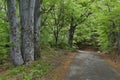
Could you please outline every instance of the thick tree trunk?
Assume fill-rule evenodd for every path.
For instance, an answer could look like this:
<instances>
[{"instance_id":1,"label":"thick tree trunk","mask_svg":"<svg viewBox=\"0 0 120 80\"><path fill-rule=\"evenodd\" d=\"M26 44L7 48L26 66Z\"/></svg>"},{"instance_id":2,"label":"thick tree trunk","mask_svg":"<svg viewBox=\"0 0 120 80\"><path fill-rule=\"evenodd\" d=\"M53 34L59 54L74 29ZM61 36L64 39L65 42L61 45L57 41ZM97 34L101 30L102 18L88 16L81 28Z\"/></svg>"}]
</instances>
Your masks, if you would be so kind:
<instances>
[{"instance_id":1,"label":"thick tree trunk","mask_svg":"<svg viewBox=\"0 0 120 80\"><path fill-rule=\"evenodd\" d=\"M42 1L43 0L36 0L35 5L34 19L34 47L35 59L39 59L40 57L40 23L41 15L40 8Z\"/></svg>"},{"instance_id":2,"label":"thick tree trunk","mask_svg":"<svg viewBox=\"0 0 120 80\"><path fill-rule=\"evenodd\" d=\"M70 47L74 46L73 45L73 42L74 34L76 27L76 25L71 25L69 31L69 41L68 42Z\"/></svg>"},{"instance_id":3,"label":"thick tree trunk","mask_svg":"<svg viewBox=\"0 0 120 80\"><path fill-rule=\"evenodd\" d=\"M22 50L23 56L25 63L25 64L32 63L30 62L34 61L34 12L35 4L35 0L20 0L19 5L20 3L20 13L21 19L22 33Z\"/></svg>"},{"instance_id":4,"label":"thick tree trunk","mask_svg":"<svg viewBox=\"0 0 120 80\"><path fill-rule=\"evenodd\" d=\"M16 11L16 0L7 0L8 15L10 26L10 42L14 45L12 46L11 47L11 54L13 62L14 65L19 66L17 65L22 65L24 63L22 57L20 47L20 38L19 29L17 16Z\"/></svg>"}]
</instances>

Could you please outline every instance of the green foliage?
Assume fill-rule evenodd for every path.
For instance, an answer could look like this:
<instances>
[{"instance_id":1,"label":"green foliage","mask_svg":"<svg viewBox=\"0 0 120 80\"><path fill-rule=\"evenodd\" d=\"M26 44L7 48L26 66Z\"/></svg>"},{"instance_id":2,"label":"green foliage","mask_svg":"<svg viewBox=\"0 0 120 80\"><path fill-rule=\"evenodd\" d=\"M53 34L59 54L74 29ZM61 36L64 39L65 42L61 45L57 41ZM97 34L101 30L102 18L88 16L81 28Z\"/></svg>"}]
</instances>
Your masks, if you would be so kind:
<instances>
[{"instance_id":1,"label":"green foliage","mask_svg":"<svg viewBox=\"0 0 120 80\"><path fill-rule=\"evenodd\" d=\"M25 66L21 66L14 68L10 70L5 74L8 76L10 76L15 75L21 72L23 72L27 70L27 67Z\"/></svg>"},{"instance_id":2,"label":"green foliage","mask_svg":"<svg viewBox=\"0 0 120 80\"><path fill-rule=\"evenodd\" d=\"M60 57L60 53L56 51L55 50L50 48L45 48L47 49L42 49L42 58L41 59L36 61L31 64L26 66L27 65L15 67L13 66L14 67L10 66L12 67L7 71L6 72L4 76L6 76L2 79L5 80L9 80L9 78L13 77L11 76L16 76L16 79L27 80L31 80L35 79L40 80L45 80L44 75L48 74L52 69L53 71L53 67L55 66L53 66L51 61L53 61L48 59L55 59L59 57Z\"/></svg>"},{"instance_id":3,"label":"green foliage","mask_svg":"<svg viewBox=\"0 0 120 80\"><path fill-rule=\"evenodd\" d=\"M40 52L45 53L41 55L43 59L47 57L55 58L60 56L56 53L58 52L54 52L54 47L56 47L62 49L67 49L72 51L76 49L76 43L80 43L84 45L91 45L98 48L102 51L110 51L115 48L117 47L118 49L118 42L119 38L118 35L120 32L120 1L118 0L43 0L43 2L41 8L42 13L41 22L41 36L41 43L40 41L42 51ZM16 75L20 73L23 73L23 80L32 80L34 77L38 79L43 80L45 79L41 77L51 71L53 67L52 66L50 61L48 60L38 60L28 67L27 66L23 66L17 67L12 69L7 72L6 76L11 76ZM0 3L0 51L0 64L2 64L6 58L7 59L9 56L9 49L11 45L14 45L9 42L9 33L10 31L9 26L7 21L5 4L3 4L3 0L1 0ZM73 44L74 42L73 48L69 48L68 40L69 38L69 33L70 25L76 25L75 33L74 31L73 37L74 35ZM58 41L56 44L56 37L57 36ZM53 47L53 50L49 49L49 47ZM112 34L112 43L110 40ZM111 25L113 28L111 30ZM113 22L115 25L113 26ZM30 69L29 71L27 70Z\"/></svg>"},{"instance_id":4,"label":"green foliage","mask_svg":"<svg viewBox=\"0 0 120 80\"><path fill-rule=\"evenodd\" d=\"M45 80L43 76L44 75L50 72L53 68L52 63L48 60L43 58L51 58L51 59L59 57L60 56L56 53L55 53L53 49L47 48L44 50L42 50L42 59L39 60L34 62L31 66L30 64L30 69L32 69L28 72L30 73L24 73L23 78L23 79L27 80L31 79L30 80L34 78L36 78L38 80ZM25 79L26 78L28 79Z\"/></svg>"},{"instance_id":5,"label":"green foliage","mask_svg":"<svg viewBox=\"0 0 120 80\"><path fill-rule=\"evenodd\" d=\"M1 62L4 58L5 60L8 56L9 40L9 30L8 23L4 20L6 19L5 15L5 11L3 10L1 10L0 13L0 63L3 63Z\"/></svg>"},{"instance_id":6,"label":"green foliage","mask_svg":"<svg viewBox=\"0 0 120 80\"><path fill-rule=\"evenodd\" d=\"M3 80L1 76L0 75L0 80Z\"/></svg>"},{"instance_id":7,"label":"green foliage","mask_svg":"<svg viewBox=\"0 0 120 80\"><path fill-rule=\"evenodd\" d=\"M28 71L27 66L21 66L14 68L10 70L6 73L6 76L11 76L16 75L22 73L23 75L23 80L31 80L34 76L38 78L41 78L42 75L44 75L48 73L50 70L51 72L52 67L51 69L51 63L47 61L43 60L42 61L38 61L32 64L29 69L30 69L28 74L26 71ZM41 75L41 76L40 76L40 75Z\"/></svg>"},{"instance_id":8,"label":"green foliage","mask_svg":"<svg viewBox=\"0 0 120 80\"><path fill-rule=\"evenodd\" d=\"M120 11L120 1L118 0L56 0L58 1L52 0L43 0L43 2L41 8L42 13L41 26L41 47L42 49L46 47L46 46L51 47L56 47L56 43L57 45L57 48L65 49L69 49L68 42L69 33L69 29L71 24L77 25L74 36L74 43L81 42L79 43L85 44L92 45L99 48L101 50L107 50L112 49L110 41L110 36L111 34L110 27L114 21L115 25L115 26L113 30L111 31L115 34L112 35L116 37L114 37L112 45L115 46L118 44L118 34L120 31L120 19L119 15ZM1 4L0 7L0 63L2 63L9 55L9 48L11 45L9 41L9 32L10 32L8 24L6 14L6 5L3 0L1 0L0 3ZM58 39L58 41L57 44L55 38L57 35ZM72 23L71 20L71 19L73 19Z\"/></svg>"},{"instance_id":9,"label":"green foliage","mask_svg":"<svg viewBox=\"0 0 120 80\"><path fill-rule=\"evenodd\" d=\"M33 77L37 71L35 70L31 70L29 74L23 73L23 77L22 80L33 80L35 78ZM37 80L45 80L45 78L37 78ZM37 73L37 75L38 75L38 74Z\"/></svg>"},{"instance_id":10,"label":"green foliage","mask_svg":"<svg viewBox=\"0 0 120 80\"><path fill-rule=\"evenodd\" d=\"M30 72L29 74L25 74L24 72L23 76L23 80L32 80L33 74L35 72Z\"/></svg>"},{"instance_id":11,"label":"green foliage","mask_svg":"<svg viewBox=\"0 0 120 80\"><path fill-rule=\"evenodd\" d=\"M87 21L78 27L77 31L76 29L75 41L83 43L86 42L88 42L89 45L90 43L94 44L98 47L99 47L100 50L105 51L110 51L113 47L114 46L118 46L116 45L118 41L118 34L120 30L119 29L119 24L120 18L118 17L117 17L119 13L120 9L118 8L120 8L118 0L114 1L110 0L110 1L99 0L101 1L96 1L91 7L92 10L94 10L94 13L89 17ZM111 46L110 38L111 34L113 37L113 46ZM115 25L115 27L114 25L112 31L110 29L113 23L110 21L113 21ZM110 33L112 32L112 34Z\"/></svg>"}]
</instances>

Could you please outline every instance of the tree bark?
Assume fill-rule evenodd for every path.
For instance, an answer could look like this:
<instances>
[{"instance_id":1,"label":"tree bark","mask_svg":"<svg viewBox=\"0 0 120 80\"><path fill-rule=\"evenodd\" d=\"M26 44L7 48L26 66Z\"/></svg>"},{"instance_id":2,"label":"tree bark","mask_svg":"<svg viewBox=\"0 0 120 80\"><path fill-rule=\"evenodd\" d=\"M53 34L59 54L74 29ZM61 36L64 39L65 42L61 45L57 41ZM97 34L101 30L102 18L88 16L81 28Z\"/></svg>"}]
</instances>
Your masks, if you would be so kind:
<instances>
[{"instance_id":1,"label":"tree bark","mask_svg":"<svg viewBox=\"0 0 120 80\"><path fill-rule=\"evenodd\" d=\"M114 47L115 48L119 47L117 46L119 42L119 40L118 42L119 36L119 32L114 31L114 30L116 27L116 25L114 21L112 19L111 21L112 25L110 27L110 47L113 48ZM116 43L116 41L117 41L117 42Z\"/></svg>"},{"instance_id":2,"label":"tree bark","mask_svg":"<svg viewBox=\"0 0 120 80\"><path fill-rule=\"evenodd\" d=\"M35 2L35 6L34 19L34 47L35 59L39 59L40 57L40 22L41 16L40 7L42 3L42 0L36 0Z\"/></svg>"},{"instance_id":3,"label":"tree bark","mask_svg":"<svg viewBox=\"0 0 120 80\"><path fill-rule=\"evenodd\" d=\"M114 36L113 32L114 34L113 30L115 26L115 24L112 20L112 25L110 27L110 45L112 48L114 41L115 34Z\"/></svg>"},{"instance_id":4,"label":"tree bark","mask_svg":"<svg viewBox=\"0 0 120 80\"><path fill-rule=\"evenodd\" d=\"M69 39L68 43L69 41L69 46L72 47L73 46L73 42L74 34L76 27L76 25L72 24L70 25L69 34Z\"/></svg>"},{"instance_id":5,"label":"tree bark","mask_svg":"<svg viewBox=\"0 0 120 80\"><path fill-rule=\"evenodd\" d=\"M22 48L23 58L25 62L25 64L32 63L30 62L34 61L34 12L35 4L35 0L20 0L19 4L20 6L20 13L21 19L22 33Z\"/></svg>"},{"instance_id":6,"label":"tree bark","mask_svg":"<svg viewBox=\"0 0 120 80\"><path fill-rule=\"evenodd\" d=\"M76 28L77 24L74 23L74 19L75 18L71 17L70 25L69 34L68 43L71 48L72 48L73 44L74 33Z\"/></svg>"},{"instance_id":7,"label":"tree bark","mask_svg":"<svg viewBox=\"0 0 120 80\"><path fill-rule=\"evenodd\" d=\"M58 46L59 34L58 26L57 25L57 30L53 31L54 36L55 40L55 47L58 48Z\"/></svg>"},{"instance_id":8,"label":"tree bark","mask_svg":"<svg viewBox=\"0 0 120 80\"><path fill-rule=\"evenodd\" d=\"M8 13L8 17L10 25L10 42L14 45L10 47L12 48L10 49L13 63L16 67L17 66L22 65L24 63L22 57L20 47L20 38L19 29L17 16L16 11L16 0L7 0L7 5Z\"/></svg>"}]
</instances>

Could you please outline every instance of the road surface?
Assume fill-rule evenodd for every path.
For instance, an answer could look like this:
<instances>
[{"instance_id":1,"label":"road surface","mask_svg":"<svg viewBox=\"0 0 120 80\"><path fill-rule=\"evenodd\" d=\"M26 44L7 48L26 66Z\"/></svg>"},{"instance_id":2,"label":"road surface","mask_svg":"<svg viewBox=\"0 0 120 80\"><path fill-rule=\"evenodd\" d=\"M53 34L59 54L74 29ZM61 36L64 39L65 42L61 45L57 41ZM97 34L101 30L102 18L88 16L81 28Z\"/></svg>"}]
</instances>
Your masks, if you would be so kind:
<instances>
[{"instance_id":1,"label":"road surface","mask_svg":"<svg viewBox=\"0 0 120 80\"><path fill-rule=\"evenodd\" d=\"M98 54L93 52L84 52L80 51L75 57L73 61L70 66L70 68L67 75L66 76L63 80L120 80L120 74L111 67L108 63L98 56Z\"/></svg>"}]
</instances>

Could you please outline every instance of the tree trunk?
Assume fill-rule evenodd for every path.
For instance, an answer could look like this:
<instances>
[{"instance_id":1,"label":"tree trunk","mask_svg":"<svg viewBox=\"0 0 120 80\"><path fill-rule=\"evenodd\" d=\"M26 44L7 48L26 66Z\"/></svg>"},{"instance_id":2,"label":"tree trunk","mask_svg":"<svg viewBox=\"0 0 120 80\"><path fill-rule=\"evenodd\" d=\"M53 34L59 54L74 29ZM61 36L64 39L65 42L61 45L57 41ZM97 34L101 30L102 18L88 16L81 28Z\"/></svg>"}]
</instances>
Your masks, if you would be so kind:
<instances>
[{"instance_id":1,"label":"tree trunk","mask_svg":"<svg viewBox=\"0 0 120 80\"><path fill-rule=\"evenodd\" d=\"M70 47L72 47L73 46L73 42L74 34L76 27L77 26L72 24L70 27L69 32L69 41L68 42Z\"/></svg>"},{"instance_id":2,"label":"tree trunk","mask_svg":"<svg viewBox=\"0 0 120 80\"><path fill-rule=\"evenodd\" d=\"M58 48L58 42L59 34L58 29L55 31L54 31L55 43L55 47Z\"/></svg>"},{"instance_id":3,"label":"tree trunk","mask_svg":"<svg viewBox=\"0 0 120 80\"><path fill-rule=\"evenodd\" d=\"M35 59L39 59L40 57L40 23L41 15L40 8L42 1L43 0L36 0L35 5L34 19L34 47Z\"/></svg>"},{"instance_id":4,"label":"tree trunk","mask_svg":"<svg viewBox=\"0 0 120 80\"><path fill-rule=\"evenodd\" d=\"M116 35L113 34L113 29L115 26L114 22L112 20L112 24L110 28L110 45L112 48L114 41L114 37L112 37Z\"/></svg>"},{"instance_id":5,"label":"tree trunk","mask_svg":"<svg viewBox=\"0 0 120 80\"><path fill-rule=\"evenodd\" d=\"M17 16L16 11L16 0L7 0L8 15L10 26L10 42L11 42L13 46L11 46L11 53L13 64L17 66L22 65L24 63L22 57L20 47L20 38L19 29Z\"/></svg>"},{"instance_id":6,"label":"tree trunk","mask_svg":"<svg viewBox=\"0 0 120 80\"><path fill-rule=\"evenodd\" d=\"M113 21L111 21L112 23L110 27L110 33L109 31L110 35L110 39L109 37L110 41L110 47L114 46L113 45Z\"/></svg>"},{"instance_id":7,"label":"tree trunk","mask_svg":"<svg viewBox=\"0 0 120 80\"><path fill-rule=\"evenodd\" d=\"M19 5L20 3L20 13L21 19L22 33L22 48L23 58L26 64L31 63L33 60L34 62L34 12L35 4L35 0L20 0Z\"/></svg>"}]
</instances>

